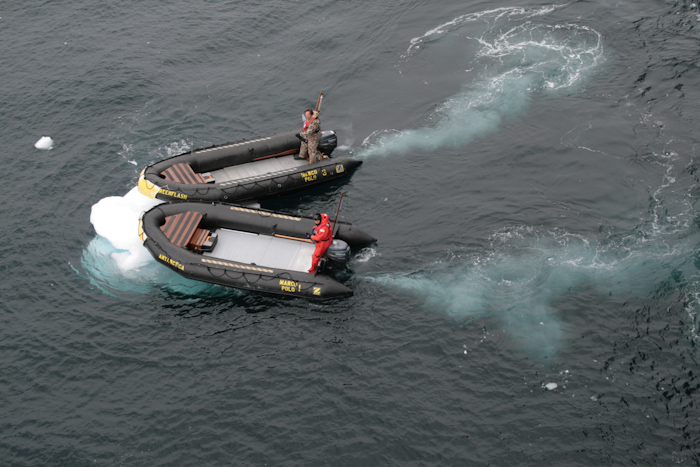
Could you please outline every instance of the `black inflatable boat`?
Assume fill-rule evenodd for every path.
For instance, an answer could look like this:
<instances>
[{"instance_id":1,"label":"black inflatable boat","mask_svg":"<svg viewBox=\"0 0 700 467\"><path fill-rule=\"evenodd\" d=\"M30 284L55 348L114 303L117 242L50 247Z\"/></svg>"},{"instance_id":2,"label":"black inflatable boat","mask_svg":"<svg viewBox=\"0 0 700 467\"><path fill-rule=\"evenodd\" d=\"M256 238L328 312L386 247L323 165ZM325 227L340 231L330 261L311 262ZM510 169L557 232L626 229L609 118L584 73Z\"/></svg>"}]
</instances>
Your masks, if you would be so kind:
<instances>
[{"instance_id":1,"label":"black inflatable boat","mask_svg":"<svg viewBox=\"0 0 700 467\"><path fill-rule=\"evenodd\" d=\"M296 159L294 155L299 153L301 144L293 132L223 144L184 153L149 165L141 173L138 184L140 192L150 197L168 201L215 201L236 203L273 197L304 189L348 175L360 165L362 161L344 157L329 157L337 145L337 137L334 131L323 131L319 149L324 157L321 161L311 164L305 160Z\"/></svg>"},{"instance_id":2,"label":"black inflatable boat","mask_svg":"<svg viewBox=\"0 0 700 467\"><path fill-rule=\"evenodd\" d=\"M377 240L348 222L336 222L333 243L322 260L319 271L315 275L307 272L310 267L314 244L307 237L315 225L311 218L293 216L267 210L252 209L241 206L219 203L184 202L161 204L142 214L139 223L139 235L144 245L155 259L188 278L241 289L315 299L328 299L352 295L352 290L323 272L341 269L350 258L351 247L361 247Z\"/></svg>"}]
</instances>

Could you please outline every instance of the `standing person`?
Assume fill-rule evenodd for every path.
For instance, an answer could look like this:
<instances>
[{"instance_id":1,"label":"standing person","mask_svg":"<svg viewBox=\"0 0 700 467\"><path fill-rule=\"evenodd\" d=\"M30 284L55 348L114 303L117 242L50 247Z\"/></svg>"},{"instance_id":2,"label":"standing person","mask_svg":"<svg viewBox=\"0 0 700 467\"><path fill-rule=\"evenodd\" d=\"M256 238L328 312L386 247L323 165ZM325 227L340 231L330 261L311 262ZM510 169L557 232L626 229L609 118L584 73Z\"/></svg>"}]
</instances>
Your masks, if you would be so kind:
<instances>
[{"instance_id":1,"label":"standing person","mask_svg":"<svg viewBox=\"0 0 700 467\"><path fill-rule=\"evenodd\" d=\"M321 258L325 254L333 239L332 234L332 228L327 214L316 213L314 219L316 226L313 230L313 233L310 237L315 244L315 250L312 256L312 265L308 272L313 274L316 273L316 269Z\"/></svg>"},{"instance_id":2,"label":"standing person","mask_svg":"<svg viewBox=\"0 0 700 467\"><path fill-rule=\"evenodd\" d=\"M307 108L304 113L305 119L306 119L301 132L297 136L302 142L298 159L308 159L310 163L313 163L321 160L321 156L318 152L317 148L321 138L321 131L319 114L320 113L309 108Z\"/></svg>"}]
</instances>

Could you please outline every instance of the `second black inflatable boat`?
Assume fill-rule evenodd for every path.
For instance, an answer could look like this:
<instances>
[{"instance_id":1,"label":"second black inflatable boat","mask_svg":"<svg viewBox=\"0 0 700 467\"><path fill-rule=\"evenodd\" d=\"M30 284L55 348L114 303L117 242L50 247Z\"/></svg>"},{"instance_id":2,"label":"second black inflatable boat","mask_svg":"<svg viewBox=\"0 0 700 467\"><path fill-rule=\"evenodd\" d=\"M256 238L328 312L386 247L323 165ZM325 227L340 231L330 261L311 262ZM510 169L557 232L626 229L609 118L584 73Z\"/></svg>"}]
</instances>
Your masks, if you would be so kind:
<instances>
[{"instance_id":1,"label":"second black inflatable boat","mask_svg":"<svg viewBox=\"0 0 700 467\"><path fill-rule=\"evenodd\" d=\"M334 239L322 261L324 269L314 274L308 273L315 245L307 237L315 225L313 219L229 204L184 202L161 204L142 214L139 224L139 234L144 245L156 260L187 278L247 290L315 299L327 299L352 295L351 289L323 272L342 268L350 258L351 247L361 247L377 240L348 222L336 222L334 232Z\"/></svg>"}]
</instances>

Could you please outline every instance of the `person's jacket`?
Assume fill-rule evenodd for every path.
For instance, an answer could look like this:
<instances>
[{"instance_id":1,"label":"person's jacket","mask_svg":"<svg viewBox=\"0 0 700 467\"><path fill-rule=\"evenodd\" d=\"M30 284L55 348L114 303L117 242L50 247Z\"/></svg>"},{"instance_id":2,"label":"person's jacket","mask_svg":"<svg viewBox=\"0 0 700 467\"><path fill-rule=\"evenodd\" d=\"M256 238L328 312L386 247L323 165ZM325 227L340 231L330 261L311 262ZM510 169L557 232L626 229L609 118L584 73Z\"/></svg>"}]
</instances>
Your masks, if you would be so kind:
<instances>
[{"instance_id":1,"label":"person's jacket","mask_svg":"<svg viewBox=\"0 0 700 467\"><path fill-rule=\"evenodd\" d=\"M314 112L311 120L307 121L304 125L300 133L304 138L309 139L313 141L320 141L321 136L320 125L320 121L319 117L318 112Z\"/></svg>"},{"instance_id":2,"label":"person's jacket","mask_svg":"<svg viewBox=\"0 0 700 467\"><path fill-rule=\"evenodd\" d=\"M321 213L321 221L319 225L314 228L315 233L311 237L312 240L325 249L329 246L332 241L332 230L329 218L326 213Z\"/></svg>"}]
</instances>

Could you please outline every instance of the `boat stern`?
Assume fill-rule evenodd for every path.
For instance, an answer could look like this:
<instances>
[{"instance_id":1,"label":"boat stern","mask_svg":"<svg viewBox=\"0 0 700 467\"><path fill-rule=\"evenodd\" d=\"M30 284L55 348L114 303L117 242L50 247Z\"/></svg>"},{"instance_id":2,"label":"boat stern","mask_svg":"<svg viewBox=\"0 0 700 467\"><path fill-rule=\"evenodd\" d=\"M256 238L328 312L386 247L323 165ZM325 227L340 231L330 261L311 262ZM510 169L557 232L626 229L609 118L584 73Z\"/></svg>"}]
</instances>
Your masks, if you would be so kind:
<instances>
[{"instance_id":1,"label":"boat stern","mask_svg":"<svg viewBox=\"0 0 700 467\"><path fill-rule=\"evenodd\" d=\"M337 281L327 276L330 279L321 284L315 284L312 288L312 294L310 298L314 298L324 300L344 297L353 296L353 290Z\"/></svg>"}]
</instances>

